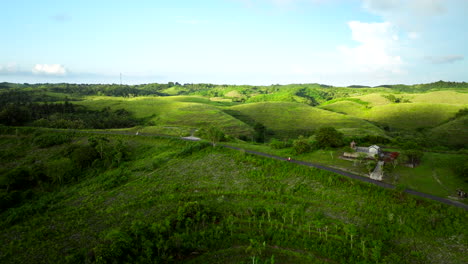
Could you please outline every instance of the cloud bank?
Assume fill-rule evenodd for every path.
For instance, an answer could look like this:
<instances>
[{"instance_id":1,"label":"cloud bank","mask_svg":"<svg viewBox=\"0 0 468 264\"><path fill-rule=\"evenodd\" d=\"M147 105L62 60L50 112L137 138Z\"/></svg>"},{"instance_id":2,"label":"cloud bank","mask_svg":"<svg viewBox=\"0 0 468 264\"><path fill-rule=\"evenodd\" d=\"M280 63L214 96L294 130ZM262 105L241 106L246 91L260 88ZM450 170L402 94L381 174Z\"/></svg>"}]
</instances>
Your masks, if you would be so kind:
<instances>
[{"instance_id":1,"label":"cloud bank","mask_svg":"<svg viewBox=\"0 0 468 264\"><path fill-rule=\"evenodd\" d=\"M67 74L67 70L66 69L63 65L57 64L37 64L33 67L32 71L34 74L51 75L62 76Z\"/></svg>"},{"instance_id":2,"label":"cloud bank","mask_svg":"<svg viewBox=\"0 0 468 264\"><path fill-rule=\"evenodd\" d=\"M382 70L394 73L400 72L400 66L402 63L402 58L394 53L398 50L398 35L392 24L388 22L376 23L367 23L356 21L352 21L347 23L352 32L352 39L360 44L356 47L340 46L337 48L342 54L346 62L352 66L357 66L362 71L369 71Z\"/></svg>"}]
</instances>

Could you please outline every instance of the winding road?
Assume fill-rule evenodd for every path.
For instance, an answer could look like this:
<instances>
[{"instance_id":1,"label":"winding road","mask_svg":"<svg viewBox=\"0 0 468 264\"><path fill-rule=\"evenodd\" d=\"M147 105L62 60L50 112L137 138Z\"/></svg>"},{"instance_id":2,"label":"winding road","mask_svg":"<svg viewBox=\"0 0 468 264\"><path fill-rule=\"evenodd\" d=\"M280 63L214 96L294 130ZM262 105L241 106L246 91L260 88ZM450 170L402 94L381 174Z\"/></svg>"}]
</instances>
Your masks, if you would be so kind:
<instances>
[{"instance_id":1,"label":"winding road","mask_svg":"<svg viewBox=\"0 0 468 264\"><path fill-rule=\"evenodd\" d=\"M328 171L344 176L364 182L367 182L385 188L390 189L394 189L397 187L391 184L375 180L341 170L309 162L297 160L290 160L289 162L295 163L301 165L312 167ZM460 202L451 200L437 196L406 188L404 192L412 195L436 201L449 205L454 206L468 210L468 205ZM261 152L249 150L223 144L217 144L217 146L223 147L235 150L244 151L248 153L269 158L280 160L287 161L287 158ZM79 133L111 134L124 135L136 135L132 132L118 131L85 131L75 130L69 129L71 130L52 130L59 132L67 132L71 131ZM193 137L185 137L187 138L159 134L139 133L138 132L138 136L155 136L169 138L177 138L182 140L191 141L197 141L200 139Z\"/></svg>"},{"instance_id":2,"label":"winding road","mask_svg":"<svg viewBox=\"0 0 468 264\"><path fill-rule=\"evenodd\" d=\"M368 178L337 169L328 167L321 165L303 161L296 160L292 160L288 162L290 162L302 165L316 168L328 171L351 178L357 180L374 184L384 188L393 189L397 188L394 185L379 181ZM454 201L440 197L410 189L405 189L404 192L413 195L432 200L436 201L468 210L468 205L460 202ZM241 148L225 145L218 144L217 146L220 146L236 150L242 150L248 153L275 159L287 161L287 158L285 158L265 153L250 150L246 150Z\"/></svg>"}]
</instances>

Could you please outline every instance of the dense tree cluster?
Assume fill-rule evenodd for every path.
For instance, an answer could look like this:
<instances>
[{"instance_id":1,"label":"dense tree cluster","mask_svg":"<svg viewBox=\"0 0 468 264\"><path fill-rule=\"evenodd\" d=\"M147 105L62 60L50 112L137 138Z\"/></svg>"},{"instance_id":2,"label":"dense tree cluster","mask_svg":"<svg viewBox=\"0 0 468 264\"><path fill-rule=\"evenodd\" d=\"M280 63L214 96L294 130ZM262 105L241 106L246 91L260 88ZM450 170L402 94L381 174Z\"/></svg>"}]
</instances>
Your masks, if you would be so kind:
<instances>
[{"instance_id":1,"label":"dense tree cluster","mask_svg":"<svg viewBox=\"0 0 468 264\"><path fill-rule=\"evenodd\" d=\"M132 117L128 111L123 109L118 109L114 111L107 107L99 111L88 110L81 106L79 107L67 101L63 103L9 103L0 108L0 124L16 126L27 125L56 128L71 128L75 129L86 128L95 128L97 129L131 127L136 125L138 121Z\"/></svg>"}]
</instances>

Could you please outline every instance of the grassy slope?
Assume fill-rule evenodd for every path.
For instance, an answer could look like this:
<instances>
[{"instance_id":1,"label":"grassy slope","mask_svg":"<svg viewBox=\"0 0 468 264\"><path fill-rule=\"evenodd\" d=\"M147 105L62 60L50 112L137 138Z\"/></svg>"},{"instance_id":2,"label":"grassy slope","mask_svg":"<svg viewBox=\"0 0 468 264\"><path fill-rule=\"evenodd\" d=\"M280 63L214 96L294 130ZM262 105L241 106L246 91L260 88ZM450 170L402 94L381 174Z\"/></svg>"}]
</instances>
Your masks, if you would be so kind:
<instances>
[{"instance_id":1,"label":"grassy slope","mask_svg":"<svg viewBox=\"0 0 468 264\"><path fill-rule=\"evenodd\" d=\"M466 159L466 155L446 154L425 152L420 165L414 169L406 167L399 166L391 173L391 177L387 177L387 181L394 183L402 184L409 187L409 188L443 197L456 197L456 190L460 188L464 190L468 188L468 183L462 180L453 173L453 169Z\"/></svg>"},{"instance_id":2,"label":"grassy slope","mask_svg":"<svg viewBox=\"0 0 468 264\"><path fill-rule=\"evenodd\" d=\"M357 118L331 112L297 103L275 102L270 102L266 103L256 103L240 105L229 108L253 119L275 132L275 134L281 137L288 137L297 136L304 131L312 131L320 127L328 126L332 126L340 130L346 135L373 134L382 135L383 131L371 124Z\"/></svg>"},{"instance_id":3,"label":"grassy slope","mask_svg":"<svg viewBox=\"0 0 468 264\"><path fill-rule=\"evenodd\" d=\"M231 135L240 135L252 133L252 128L222 111L214 105L219 105L219 103L210 101L211 100L201 97L177 96L175 97L141 97L128 99L112 97L90 97L86 100L78 103L94 109L100 109L104 107L110 107L114 109L124 108L134 114L136 118L146 119L160 128L154 129L147 129L147 132L153 132L161 130L161 127L170 127L174 126L194 128L199 128L206 125L212 124L221 128Z\"/></svg>"},{"instance_id":4,"label":"grassy slope","mask_svg":"<svg viewBox=\"0 0 468 264\"><path fill-rule=\"evenodd\" d=\"M402 129L415 129L420 128L435 127L454 116L456 112L464 106L456 105L438 104L422 103L402 103L398 104L392 104L375 107L363 114L362 118L372 121L388 125L391 127Z\"/></svg>"},{"instance_id":5,"label":"grassy slope","mask_svg":"<svg viewBox=\"0 0 468 264\"><path fill-rule=\"evenodd\" d=\"M468 140L468 116L464 116L448 122L434 128L429 132L430 136L436 140L440 141L445 144L452 145L460 145L467 144Z\"/></svg>"},{"instance_id":6,"label":"grassy slope","mask_svg":"<svg viewBox=\"0 0 468 264\"><path fill-rule=\"evenodd\" d=\"M341 113L371 121L387 125L394 128L405 129L414 129L426 127L435 127L446 121L450 118L454 116L457 111L465 107L462 105L438 104L432 103L403 103L393 104L377 105L369 109L357 103L349 101L341 101L323 106L321 108L335 112ZM378 104L374 102L373 104Z\"/></svg>"},{"instance_id":7,"label":"grassy slope","mask_svg":"<svg viewBox=\"0 0 468 264\"><path fill-rule=\"evenodd\" d=\"M460 154L443 154L439 153L425 152L421 164L415 168L410 168L398 165L394 171L385 174L383 181L393 184L401 184L415 190L446 198L456 196L456 189L468 189L468 183L460 179L455 173L453 169L466 159L466 155ZM326 150L319 150L298 155L290 148L280 149L273 149L267 145L255 145L243 143L228 143L237 147L271 154L283 157L290 157L296 160L306 161L339 169L363 176L369 176L364 162L361 164L350 161L339 159L344 150L340 149ZM402 151L394 149L390 151Z\"/></svg>"},{"instance_id":8,"label":"grassy slope","mask_svg":"<svg viewBox=\"0 0 468 264\"><path fill-rule=\"evenodd\" d=\"M115 242L115 234L121 235L145 226L164 227L166 219L177 219L190 202L195 202L199 209L217 216L217 221L210 218L198 225L169 234L174 246L180 245L175 261L193 263L229 263L250 262L252 241L266 244L261 257L264 261L275 256L275 263L305 263L383 261L390 263L466 263L467 235L466 211L432 202L418 202L411 197L342 178L336 175L284 162L255 157L231 150L207 148L187 156L178 157L173 154L196 143L141 137L124 137L134 150L132 161L121 167L64 187L24 206L1 214L0 259L1 263L63 263L67 260L82 262L84 257L92 258L99 246ZM129 182L110 187L104 184L122 172L129 176ZM139 236L152 240L148 233L143 233L132 239L139 242ZM183 249L192 238L196 239L193 248ZM16 224L10 225L5 222L13 216L17 218ZM119 243L108 253L119 254ZM141 245L135 242L130 245L136 251ZM155 166L154 160L167 160ZM343 253L346 261L336 257Z\"/></svg>"}]
</instances>

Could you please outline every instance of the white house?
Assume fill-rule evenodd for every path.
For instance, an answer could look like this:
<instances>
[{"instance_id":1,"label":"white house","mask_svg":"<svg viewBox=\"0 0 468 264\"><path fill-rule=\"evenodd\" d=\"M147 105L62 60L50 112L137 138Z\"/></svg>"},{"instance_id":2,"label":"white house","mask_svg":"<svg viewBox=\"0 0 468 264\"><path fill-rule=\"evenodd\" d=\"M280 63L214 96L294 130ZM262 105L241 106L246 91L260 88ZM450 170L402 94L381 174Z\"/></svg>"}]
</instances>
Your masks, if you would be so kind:
<instances>
[{"instance_id":1,"label":"white house","mask_svg":"<svg viewBox=\"0 0 468 264\"><path fill-rule=\"evenodd\" d=\"M377 154L378 155L379 155L381 151L380 147L376 145L373 145L369 147L368 150L369 155L372 155L373 156Z\"/></svg>"}]
</instances>

